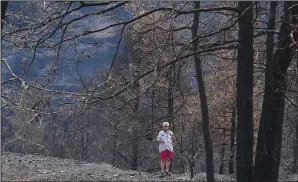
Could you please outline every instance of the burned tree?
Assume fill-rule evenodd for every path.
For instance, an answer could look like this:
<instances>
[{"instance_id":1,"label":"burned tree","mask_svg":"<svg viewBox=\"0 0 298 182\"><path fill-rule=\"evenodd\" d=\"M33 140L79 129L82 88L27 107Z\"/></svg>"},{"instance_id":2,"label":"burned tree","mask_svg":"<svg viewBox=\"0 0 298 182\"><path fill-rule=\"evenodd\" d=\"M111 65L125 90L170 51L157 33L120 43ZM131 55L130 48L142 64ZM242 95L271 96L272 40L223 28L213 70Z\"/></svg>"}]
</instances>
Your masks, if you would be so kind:
<instances>
[{"instance_id":1,"label":"burned tree","mask_svg":"<svg viewBox=\"0 0 298 182\"><path fill-rule=\"evenodd\" d=\"M266 63L265 78L265 93L263 102L258 134L255 163L255 181L258 182L265 181L278 182L278 177L281 151L283 123L285 104L285 94L287 86L287 70L291 62L293 55L293 49L289 46L291 43L291 39L290 35L292 30L290 25L286 22L290 22L291 18L291 13L290 8L297 5L297 2L284 2L284 17L278 36L278 48L273 57L272 62Z\"/></svg>"}]
</instances>

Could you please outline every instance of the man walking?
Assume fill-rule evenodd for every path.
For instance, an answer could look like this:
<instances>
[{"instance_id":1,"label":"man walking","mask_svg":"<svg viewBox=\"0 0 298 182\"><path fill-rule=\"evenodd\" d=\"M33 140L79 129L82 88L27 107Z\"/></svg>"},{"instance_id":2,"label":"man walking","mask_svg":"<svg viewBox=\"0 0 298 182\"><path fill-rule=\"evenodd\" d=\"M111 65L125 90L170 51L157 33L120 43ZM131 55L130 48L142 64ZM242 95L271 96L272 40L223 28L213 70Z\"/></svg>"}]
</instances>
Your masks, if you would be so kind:
<instances>
[{"instance_id":1,"label":"man walking","mask_svg":"<svg viewBox=\"0 0 298 182\"><path fill-rule=\"evenodd\" d=\"M173 142L174 136L173 132L169 130L169 124L168 122L164 122L162 126L162 131L160 131L157 137L157 141L159 142L160 163L161 171L161 177L163 177L166 175L171 175L170 171L169 173L170 162L173 157ZM164 165L166 165L166 169L164 172Z\"/></svg>"}]
</instances>

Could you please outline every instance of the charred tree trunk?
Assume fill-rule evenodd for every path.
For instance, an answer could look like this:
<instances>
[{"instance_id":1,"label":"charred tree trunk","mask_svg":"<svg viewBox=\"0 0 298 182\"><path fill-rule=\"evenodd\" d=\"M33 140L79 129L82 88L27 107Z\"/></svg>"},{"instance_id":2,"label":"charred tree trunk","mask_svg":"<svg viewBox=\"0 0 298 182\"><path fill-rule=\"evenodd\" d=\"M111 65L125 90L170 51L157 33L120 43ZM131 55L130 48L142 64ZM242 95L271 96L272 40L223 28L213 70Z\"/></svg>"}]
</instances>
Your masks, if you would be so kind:
<instances>
[{"instance_id":1,"label":"charred tree trunk","mask_svg":"<svg viewBox=\"0 0 298 182\"><path fill-rule=\"evenodd\" d=\"M133 144L132 151L133 149L132 156L132 161L131 166L133 170L137 170L138 168L138 163L139 159L138 156L139 156L140 132L139 126L140 126L139 107L139 101L140 85L139 81L133 85L133 89L135 92L136 98L134 104L134 109L133 107L134 112L134 116L133 131L133 137L132 135L133 140ZM138 57L137 54L137 50L133 50L136 52L133 52L134 66L135 70L134 71L134 80L138 79L140 76L140 71L141 61Z\"/></svg>"},{"instance_id":2,"label":"charred tree trunk","mask_svg":"<svg viewBox=\"0 0 298 182\"><path fill-rule=\"evenodd\" d=\"M140 132L139 127L139 112L138 114L139 108L139 98L137 98L135 102L136 102L135 105L134 111L135 119L134 118L135 122L133 128L133 145L132 150L133 148L132 157L132 161L131 166L133 170L137 170L138 168L138 162L139 148L140 140L139 142L140 137L139 136ZM137 88L139 89L139 84L137 84Z\"/></svg>"},{"instance_id":3,"label":"charred tree trunk","mask_svg":"<svg viewBox=\"0 0 298 182\"><path fill-rule=\"evenodd\" d=\"M269 17L267 30L268 30L266 41L266 67L272 67L273 50L274 46L274 37L275 23L276 15L277 1L273 1L271 2L270 3L270 15Z\"/></svg>"},{"instance_id":4,"label":"charred tree trunk","mask_svg":"<svg viewBox=\"0 0 298 182\"><path fill-rule=\"evenodd\" d=\"M81 142L81 148L80 159L83 160L84 160L84 156L85 150L84 151L85 147L85 141L84 132L81 132L81 139L80 144Z\"/></svg>"},{"instance_id":5,"label":"charred tree trunk","mask_svg":"<svg viewBox=\"0 0 298 182\"><path fill-rule=\"evenodd\" d=\"M3 25L6 13L8 5L8 2L10 1L1 1L1 29L3 29Z\"/></svg>"},{"instance_id":6,"label":"charred tree trunk","mask_svg":"<svg viewBox=\"0 0 298 182\"><path fill-rule=\"evenodd\" d=\"M298 167L298 114L296 117L295 136L294 152L293 161L292 173L295 174L297 173ZM297 100L298 102L298 99Z\"/></svg>"},{"instance_id":7,"label":"charred tree trunk","mask_svg":"<svg viewBox=\"0 0 298 182\"><path fill-rule=\"evenodd\" d=\"M190 168L190 179L193 179L194 175L195 161L196 150L195 147L195 143L197 140L196 135L195 137L196 130L195 132L196 126L196 120L193 121L192 132L191 148L191 157L189 158Z\"/></svg>"},{"instance_id":8,"label":"charred tree trunk","mask_svg":"<svg viewBox=\"0 0 298 182\"><path fill-rule=\"evenodd\" d=\"M295 134L294 151L293 160L292 173L295 174L297 173L298 167L298 107L295 109L297 110L296 113L297 113L295 119L296 120L295 127ZM296 49L296 68L298 71L298 53ZM296 81L295 79L296 83L296 89L298 89L298 72L296 72ZM295 99L295 104L298 105L298 94Z\"/></svg>"},{"instance_id":9,"label":"charred tree trunk","mask_svg":"<svg viewBox=\"0 0 298 182\"><path fill-rule=\"evenodd\" d=\"M191 175L190 173L190 179L193 179L194 177L194 168L195 164L194 159L192 159L189 161L190 165L190 171Z\"/></svg>"},{"instance_id":10,"label":"charred tree trunk","mask_svg":"<svg viewBox=\"0 0 298 182\"><path fill-rule=\"evenodd\" d=\"M235 141L236 125L236 107L234 107L232 112L231 123L230 138L231 136L230 141L230 149L229 166L229 174L234 174L234 163L235 151L235 147L234 145Z\"/></svg>"},{"instance_id":11,"label":"charred tree trunk","mask_svg":"<svg viewBox=\"0 0 298 182\"><path fill-rule=\"evenodd\" d=\"M226 128L223 128L223 139L222 146L220 154L220 161L219 174L223 174L224 172L224 162L225 154L226 140L225 142L226 138Z\"/></svg>"},{"instance_id":12,"label":"charred tree trunk","mask_svg":"<svg viewBox=\"0 0 298 182\"><path fill-rule=\"evenodd\" d=\"M170 125L172 125L174 131L173 115L174 113L174 99L173 95L174 85L174 81L173 81L175 77L174 72L174 65L172 65L169 70L168 81L169 85L168 86L168 111L169 121ZM172 158L171 161L169 169L171 172L172 168Z\"/></svg>"},{"instance_id":13,"label":"charred tree trunk","mask_svg":"<svg viewBox=\"0 0 298 182\"><path fill-rule=\"evenodd\" d=\"M132 160L131 166L132 170L137 170L138 168L138 153L139 145L139 141L137 137L134 137L133 145Z\"/></svg>"},{"instance_id":14,"label":"charred tree trunk","mask_svg":"<svg viewBox=\"0 0 298 182\"><path fill-rule=\"evenodd\" d=\"M181 169L181 173L185 173L185 164L184 166L185 163L182 157L180 157ZM181 155L183 152L182 143L182 139L180 139L179 143L180 141L180 147L179 147Z\"/></svg>"},{"instance_id":15,"label":"charred tree trunk","mask_svg":"<svg viewBox=\"0 0 298 182\"><path fill-rule=\"evenodd\" d=\"M169 121L171 125L173 122L174 105L173 91L174 85L173 86L174 82L173 80L174 78L174 74L173 76L174 71L174 67L173 64L170 68L168 75L168 81L169 85L168 86L168 111Z\"/></svg>"},{"instance_id":16,"label":"charred tree trunk","mask_svg":"<svg viewBox=\"0 0 298 182\"><path fill-rule=\"evenodd\" d=\"M253 44L253 2L240 1L238 5L240 11L239 16L239 42L237 70L237 134L237 152L236 156L237 162L237 182L251 182L252 180L253 144L253 101L252 97L253 91L253 59L254 55Z\"/></svg>"},{"instance_id":17,"label":"charred tree trunk","mask_svg":"<svg viewBox=\"0 0 298 182\"><path fill-rule=\"evenodd\" d=\"M291 44L290 34L292 30L289 24L291 18L291 14L289 10L290 7L298 3L285 1L284 4L284 18L279 31L278 40L278 48L273 57L272 62L266 63L265 80L265 91L260 122L259 127L257 144L255 162L255 181L259 182L264 181L277 182L280 162L280 158L282 139L282 134L285 100L285 93L287 86L287 71L293 56L293 49L288 46Z\"/></svg>"},{"instance_id":18,"label":"charred tree trunk","mask_svg":"<svg viewBox=\"0 0 298 182\"><path fill-rule=\"evenodd\" d=\"M199 91L201 110L203 126L203 131L205 147L206 157L207 179L208 182L213 182L214 180L214 175L213 156L213 149L210 131L209 126L209 114L207 100L206 92L204 84L204 80L202 71L202 67L200 58L198 54L194 54L194 59L196 71L196 75ZM197 34L199 26L199 17L200 13L196 12L195 14L194 12L194 18L192 28L192 33L193 45L192 43L193 52L196 52L198 49L198 43ZM200 1L195 1L195 9L199 9L200 7Z\"/></svg>"},{"instance_id":19,"label":"charred tree trunk","mask_svg":"<svg viewBox=\"0 0 298 182\"><path fill-rule=\"evenodd\" d=\"M117 134L118 130L117 132L117 126L116 128L115 132L116 130L113 140L113 151L112 166L115 167L116 165L116 158L117 144Z\"/></svg>"}]
</instances>

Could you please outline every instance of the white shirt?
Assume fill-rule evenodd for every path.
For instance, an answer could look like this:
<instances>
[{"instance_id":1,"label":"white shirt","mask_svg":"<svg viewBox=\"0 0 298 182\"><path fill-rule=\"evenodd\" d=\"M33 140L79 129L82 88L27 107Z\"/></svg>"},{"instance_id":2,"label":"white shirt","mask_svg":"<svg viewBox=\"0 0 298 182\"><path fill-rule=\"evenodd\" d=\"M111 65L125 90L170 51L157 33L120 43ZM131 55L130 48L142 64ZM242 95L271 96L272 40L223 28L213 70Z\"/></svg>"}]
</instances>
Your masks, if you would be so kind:
<instances>
[{"instance_id":1,"label":"white shirt","mask_svg":"<svg viewBox=\"0 0 298 182\"><path fill-rule=\"evenodd\" d=\"M165 150L169 150L173 152L173 148L172 141L173 132L169 131L167 133L162 130L163 131L160 131L157 137L157 141L162 141L165 143L159 143L159 152L161 152Z\"/></svg>"}]
</instances>

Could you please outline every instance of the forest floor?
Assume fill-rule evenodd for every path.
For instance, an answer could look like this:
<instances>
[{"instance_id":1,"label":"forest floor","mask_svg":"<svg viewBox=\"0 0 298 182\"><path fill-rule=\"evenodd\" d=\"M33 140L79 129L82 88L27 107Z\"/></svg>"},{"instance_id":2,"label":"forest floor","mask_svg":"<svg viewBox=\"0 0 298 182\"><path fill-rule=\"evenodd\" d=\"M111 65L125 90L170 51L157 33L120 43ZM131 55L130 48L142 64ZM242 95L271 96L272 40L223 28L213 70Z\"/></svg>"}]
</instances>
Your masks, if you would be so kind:
<instances>
[{"instance_id":1,"label":"forest floor","mask_svg":"<svg viewBox=\"0 0 298 182\"><path fill-rule=\"evenodd\" d=\"M40 155L27 155L16 153L6 152L2 152L1 159L1 171L2 181L73 181L142 181L189 181L189 175L183 174L174 174L170 177L159 178L158 173L147 173L128 170L122 170L117 168L113 168L112 165L104 163L96 164L98 163L90 163L82 162L70 159L61 159L53 157L49 157ZM216 181L235 181L235 179L226 175L215 175ZM194 181L206 181L206 174L204 173L195 174Z\"/></svg>"}]
</instances>

